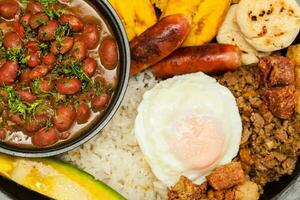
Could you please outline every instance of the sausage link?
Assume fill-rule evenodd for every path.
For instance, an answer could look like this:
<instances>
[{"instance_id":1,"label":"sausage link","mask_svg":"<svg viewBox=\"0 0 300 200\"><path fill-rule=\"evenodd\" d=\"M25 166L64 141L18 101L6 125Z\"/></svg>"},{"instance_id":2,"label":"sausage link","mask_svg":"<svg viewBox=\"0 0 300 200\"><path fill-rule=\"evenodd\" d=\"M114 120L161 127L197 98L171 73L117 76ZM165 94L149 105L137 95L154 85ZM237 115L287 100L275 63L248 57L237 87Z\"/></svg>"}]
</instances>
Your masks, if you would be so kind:
<instances>
[{"instance_id":1,"label":"sausage link","mask_svg":"<svg viewBox=\"0 0 300 200\"><path fill-rule=\"evenodd\" d=\"M178 49L165 59L158 63L153 66L152 71L156 77L162 78L166 78L178 75L197 72L202 72L210 74L218 74L233 70L241 66L241 53L238 47L233 45L225 44L209 44L195 47L189 47Z\"/></svg>"},{"instance_id":2,"label":"sausage link","mask_svg":"<svg viewBox=\"0 0 300 200\"><path fill-rule=\"evenodd\" d=\"M168 16L162 19L139 36L132 40L130 44L132 57L131 55L131 74L136 74L142 71L152 65L158 62L170 54L179 47L183 42L187 36L191 28L190 20L186 17L180 14Z\"/></svg>"}]
</instances>

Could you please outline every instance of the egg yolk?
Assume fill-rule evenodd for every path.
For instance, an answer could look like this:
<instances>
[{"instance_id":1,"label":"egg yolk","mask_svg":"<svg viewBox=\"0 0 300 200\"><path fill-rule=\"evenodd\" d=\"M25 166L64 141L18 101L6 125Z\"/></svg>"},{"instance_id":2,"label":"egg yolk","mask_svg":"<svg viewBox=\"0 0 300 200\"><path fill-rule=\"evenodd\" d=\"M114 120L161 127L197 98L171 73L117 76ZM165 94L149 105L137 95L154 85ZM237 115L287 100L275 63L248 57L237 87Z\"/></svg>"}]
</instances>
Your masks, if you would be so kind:
<instances>
[{"instance_id":1,"label":"egg yolk","mask_svg":"<svg viewBox=\"0 0 300 200\"><path fill-rule=\"evenodd\" d=\"M220 159L223 153L225 144L225 137L219 122L221 121L212 117L206 116L188 116L182 117L175 122L172 126L173 131L175 131L174 136L169 141L170 148L174 153L177 158L182 162L186 164L189 168L197 170L202 170L207 168L211 166Z\"/></svg>"}]
</instances>

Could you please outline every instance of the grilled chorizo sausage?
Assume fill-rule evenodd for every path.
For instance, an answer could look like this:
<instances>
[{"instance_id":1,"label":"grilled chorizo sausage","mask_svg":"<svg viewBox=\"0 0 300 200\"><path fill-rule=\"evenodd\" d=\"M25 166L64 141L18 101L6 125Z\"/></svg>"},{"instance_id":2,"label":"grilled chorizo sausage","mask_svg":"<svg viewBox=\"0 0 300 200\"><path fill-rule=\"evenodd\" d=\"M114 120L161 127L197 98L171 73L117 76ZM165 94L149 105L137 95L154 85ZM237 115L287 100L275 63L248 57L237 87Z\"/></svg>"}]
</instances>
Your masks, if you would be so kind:
<instances>
[{"instance_id":1,"label":"grilled chorizo sausage","mask_svg":"<svg viewBox=\"0 0 300 200\"><path fill-rule=\"evenodd\" d=\"M156 77L165 78L171 77L177 75L198 72L202 72L210 74L218 74L229 71L233 70L241 66L241 54L239 48L236 46L225 44L208 44L201 46L193 47L189 47L178 49L165 59L158 63L153 66L152 71Z\"/></svg>"},{"instance_id":2,"label":"grilled chorizo sausage","mask_svg":"<svg viewBox=\"0 0 300 200\"><path fill-rule=\"evenodd\" d=\"M167 56L179 47L183 42L187 36L191 28L191 24L189 19L183 15L179 14L171 15L164 18L141 34L141 35L135 38L130 42L131 52L131 74L136 74L142 71L152 65L158 62Z\"/></svg>"}]
</instances>

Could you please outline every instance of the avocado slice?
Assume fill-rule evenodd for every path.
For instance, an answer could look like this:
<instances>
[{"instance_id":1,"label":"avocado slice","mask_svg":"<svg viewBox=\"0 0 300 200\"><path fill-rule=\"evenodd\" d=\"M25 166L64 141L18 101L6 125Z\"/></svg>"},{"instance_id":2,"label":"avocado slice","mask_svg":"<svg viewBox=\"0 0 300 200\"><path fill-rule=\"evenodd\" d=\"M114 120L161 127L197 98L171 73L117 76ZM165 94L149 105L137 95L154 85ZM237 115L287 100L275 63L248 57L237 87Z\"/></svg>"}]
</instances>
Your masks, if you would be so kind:
<instances>
[{"instance_id":1,"label":"avocado slice","mask_svg":"<svg viewBox=\"0 0 300 200\"><path fill-rule=\"evenodd\" d=\"M125 198L104 183L95 179L89 174L80 170L69 164L52 158L34 159L12 157L0 154L0 175L12 180L17 183L23 186L49 197L60 200L95 200L93 199L102 200L124 200Z\"/></svg>"}]
</instances>

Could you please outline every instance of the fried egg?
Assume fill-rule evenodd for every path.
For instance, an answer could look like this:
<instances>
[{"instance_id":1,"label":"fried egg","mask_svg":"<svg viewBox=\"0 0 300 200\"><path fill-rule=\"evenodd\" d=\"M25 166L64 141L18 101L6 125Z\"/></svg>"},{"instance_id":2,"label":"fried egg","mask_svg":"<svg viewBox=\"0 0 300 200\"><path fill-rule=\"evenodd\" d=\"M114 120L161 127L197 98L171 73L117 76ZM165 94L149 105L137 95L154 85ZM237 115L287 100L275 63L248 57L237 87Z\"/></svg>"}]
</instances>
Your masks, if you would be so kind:
<instances>
[{"instance_id":1,"label":"fried egg","mask_svg":"<svg viewBox=\"0 0 300 200\"><path fill-rule=\"evenodd\" d=\"M144 94L143 99L138 108L138 113L135 122L134 132L140 147L155 176L167 186L172 186L177 182L181 175L186 176L196 184L200 184L205 181L205 177L214 169L219 166L228 163L237 155L241 138L242 126L241 119L235 99L229 89L217 83L215 79L202 73L196 73L176 77L162 81L153 88Z\"/></svg>"}]
</instances>

